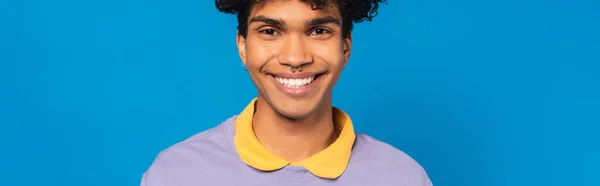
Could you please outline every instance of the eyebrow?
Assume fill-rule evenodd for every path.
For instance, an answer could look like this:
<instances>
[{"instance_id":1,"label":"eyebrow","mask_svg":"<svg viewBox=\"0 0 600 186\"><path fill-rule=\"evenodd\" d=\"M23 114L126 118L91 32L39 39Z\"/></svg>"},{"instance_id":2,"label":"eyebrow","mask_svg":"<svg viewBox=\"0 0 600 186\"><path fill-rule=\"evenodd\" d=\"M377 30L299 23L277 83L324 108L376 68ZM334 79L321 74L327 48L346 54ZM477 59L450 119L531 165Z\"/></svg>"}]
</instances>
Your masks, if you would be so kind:
<instances>
[{"instance_id":1,"label":"eyebrow","mask_svg":"<svg viewBox=\"0 0 600 186\"><path fill-rule=\"evenodd\" d=\"M339 26L341 26L341 24L339 20L331 16L326 16L328 17L325 17L313 19L307 22L307 26L311 27L313 26L326 24L331 23L335 24Z\"/></svg>"},{"instance_id":2,"label":"eyebrow","mask_svg":"<svg viewBox=\"0 0 600 186\"><path fill-rule=\"evenodd\" d=\"M279 20L260 15L260 16L253 17L249 22L249 24L255 22L261 22L278 27L282 27L286 25L284 21L283 20Z\"/></svg>"},{"instance_id":3,"label":"eyebrow","mask_svg":"<svg viewBox=\"0 0 600 186\"><path fill-rule=\"evenodd\" d=\"M286 24L283 20L279 20L261 15L257 16L250 19L249 24L255 22L260 22L278 27L282 27L286 25ZM316 18L306 22L306 25L309 27L331 23L341 26L341 22L337 19L331 16L326 16L328 17Z\"/></svg>"}]
</instances>

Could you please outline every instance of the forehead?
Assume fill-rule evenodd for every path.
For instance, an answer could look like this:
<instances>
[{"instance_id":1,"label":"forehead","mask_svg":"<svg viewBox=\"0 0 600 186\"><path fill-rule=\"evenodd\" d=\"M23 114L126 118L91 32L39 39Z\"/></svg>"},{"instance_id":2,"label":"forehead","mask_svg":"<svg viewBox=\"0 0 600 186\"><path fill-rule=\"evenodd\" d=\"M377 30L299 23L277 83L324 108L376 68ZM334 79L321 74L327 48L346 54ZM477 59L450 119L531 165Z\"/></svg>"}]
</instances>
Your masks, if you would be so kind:
<instances>
[{"instance_id":1,"label":"forehead","mask_svg":"<svg viewBox=\"0 0 600 186\"><path fill-rule=\"evenodd\" d=\"M310 0L262 0L258 2L253 4L250 13L250 17L252 17L260 15L272 17L278 17L282 18L289 17L304 17L309 18L314 17L331 16L336 18L341 19L341 15L337 5L336 1L326 0L326 4L318 9L313 9L313 6Z\"/></svg>"}]
</instances>

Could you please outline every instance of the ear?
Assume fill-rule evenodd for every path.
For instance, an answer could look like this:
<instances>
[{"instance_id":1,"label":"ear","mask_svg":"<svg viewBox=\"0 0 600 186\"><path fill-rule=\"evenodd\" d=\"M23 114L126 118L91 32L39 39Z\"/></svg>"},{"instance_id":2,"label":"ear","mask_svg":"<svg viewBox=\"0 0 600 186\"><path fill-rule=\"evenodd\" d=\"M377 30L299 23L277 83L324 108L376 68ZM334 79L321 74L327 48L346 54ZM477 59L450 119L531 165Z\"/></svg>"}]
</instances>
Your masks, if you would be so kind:
<instances>
[{"instance_id":1,"label":"ear","mask_svg":"<svg viewBox=\"0 0 600 186\"><path fill-rule=\"evenodd\" d=\"M246 40L239 32L236 32L236 43L238 48L238 52L242 61L243 64L246 65Z\"/></svg>"},{"instance_id":2,"label":"ear","mask_svg":"<svg viewBox=\"0 0 600 186\"><path fill-rule=\"evenodd\" d=\"M350 56L352 45L352 34L353 33L349 32L347 37L343 39L343 52L345 63L344 65L348 63Z\"/></svg>"}]
</instances>

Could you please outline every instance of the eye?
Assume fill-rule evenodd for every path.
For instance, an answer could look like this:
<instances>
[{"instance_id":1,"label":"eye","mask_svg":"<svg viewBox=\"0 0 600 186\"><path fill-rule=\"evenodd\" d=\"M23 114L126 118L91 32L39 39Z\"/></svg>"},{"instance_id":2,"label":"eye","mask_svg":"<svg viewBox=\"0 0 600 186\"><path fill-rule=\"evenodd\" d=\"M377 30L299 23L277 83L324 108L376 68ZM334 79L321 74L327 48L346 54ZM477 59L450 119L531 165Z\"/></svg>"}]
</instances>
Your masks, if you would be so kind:
<instances>
[{"instance_id":1,"label":"eye","mask_svg":"<svg viewBox=\"0 0 600 186\"><path fill-rule=\"evenodd\" d=\"M272 29L266 29L259 31L260 33L273 36L274 35L278 34L276 30Z\"/></svg>"},{"instance_id":2,"label":"eye","mask_svg":"<svg viewBox=\"0 0 600 186\"><path fill-rule=\"evenodd\" d=\"M317 29L313 29L310 33L309 35L319 35L332 33L328 30L323 28L315 28Z\"/></svg>"}]
</instances>

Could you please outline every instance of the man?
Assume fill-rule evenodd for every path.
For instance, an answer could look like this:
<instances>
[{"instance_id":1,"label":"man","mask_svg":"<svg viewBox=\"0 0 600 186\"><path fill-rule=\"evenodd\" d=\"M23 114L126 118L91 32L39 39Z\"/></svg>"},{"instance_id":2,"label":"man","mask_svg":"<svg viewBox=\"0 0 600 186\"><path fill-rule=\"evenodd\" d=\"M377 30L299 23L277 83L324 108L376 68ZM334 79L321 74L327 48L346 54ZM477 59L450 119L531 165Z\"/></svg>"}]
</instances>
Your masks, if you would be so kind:
<instances>
[{"instance_id":1,"label":"man","mask_svg":"<svg viewBox=\"0 0 600 186\"><path fill-rule=\"evenodd\" d=\"M308 185L312 186L331 185L358 186L428 186L432 185L426 173L420 165L404 153L387 144L363 134L355 133L349 116L341 110L332 106L332 90L349 59L352 43L352 23L373 19L382 0L346 0L336 1L266 0L258 1L238 0L216 0L217 9L226 13L237 13L239 22L237 38L237 44L242 63L258 90L258 95L239 115L231 117L216 127L198 134L161 152L142 178L141 186L171 186L224 185L231 186L254 185Z\"/></svg>"}]
</instances>

